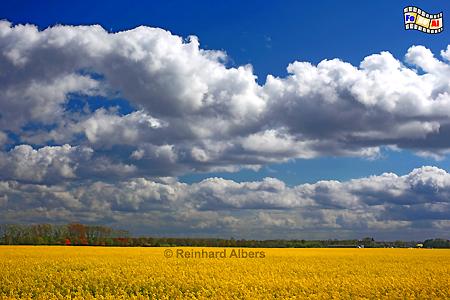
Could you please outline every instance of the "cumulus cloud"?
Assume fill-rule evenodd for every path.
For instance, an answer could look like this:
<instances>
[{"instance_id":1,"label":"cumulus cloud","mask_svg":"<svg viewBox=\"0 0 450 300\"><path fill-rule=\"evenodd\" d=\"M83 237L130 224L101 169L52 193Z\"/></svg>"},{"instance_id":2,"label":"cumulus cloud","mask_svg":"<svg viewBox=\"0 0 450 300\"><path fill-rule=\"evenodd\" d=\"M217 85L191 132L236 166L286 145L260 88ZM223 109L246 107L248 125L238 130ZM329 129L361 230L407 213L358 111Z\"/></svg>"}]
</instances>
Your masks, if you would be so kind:
<instances>
[{"instance_id":1,"label":"cumulus cloud","mask_svg":"<svg viewBox=\"0 0 450 300\"><path fill-rule=\"evenodd\" d=\"M83 160L88 160L92 154L92 150L88 148L78 147L73 147L67 145L52 147L45 147L35 151L31 146L25 145L20 145L5 153L0 153L0 167L2 171L0 175L1 179L17 179L34 182L39 182L47 179L52 181L60 179L72 179L76 177L75 173L79 162Z\"/></svg>"},{"instance_id":2,"label":"cumulus cloud","mask_svg":"<svg viewBox=\"0 0 450 300\"><path fill-rule=\"evenodd\" d=\"M275 78L270 75L264 88L273 100L271 115L273 120L282 126L286 126L291 134L332 141L344 148L389 145L395 145L402 148L419 148L428 149L430 138L439 136L442 141L442 149L449 146L444 144L445 132L440 131L448 126L450 101L449 92L449 66L431 56L426 60L420 57L423 52L430 51L418 46L409 49L406 60L420 68L424 65L442 65L441 69L426 69L429 73L421 75L416 70L405 66L388 52L384 52L366 57L358 68L337 59L323 61L316 66L302 62L291 63L288 68L290 75L285 78Z\"/></svg>"},{"instance_id":3,"label":"cumulus cloud","mask_svg":"<svg viewBox=\"0 0 450 300\"><path fill-rule=\"evenodd\" d=\"M258 84L251 66L226 67L226 53L221 51L203 50L195 36L184 39L161 29L142 26L128 31L109 33L99 26L54 26L41 31L32 25L14 25L2 20L0 26L0 103L2 107L0 129L11 131L19 136L21 142L44 146L50 143L76 145L80 144L102 151L119 147L122 151L121 163L130 164L129 159L157 157L165 146L171 149L164 175L175 175L191 171L232 170L242 167L257 168L265 164L299 158L309 158L327 155L377 157L382 146L411 149L419 154L440 158L450 151L450 67L448 63L449 49L441 51L442 61L423 46L411 46L402 62L387 52L369 55L357 66L335 59L322 61L317 66L306 62L292 62L287 69L289 74L284 77L268 76L264 84ZM69 101L75 95L83 100L96 96L125 98L136 111L122 115L113 109L102 108L79 114L71 111Z\"/></svg>"},{"instance_id":4,"label":"cumulus cloud","mask_svg":"<svg viewBox=\"0 0 450 300\"><path fill-rule=\"evenodd\" d=\"M82 181L88 179L99 179L106 180L116 178L121 178L133 175L137 175L137 168L132 164L126 164L116 160L112 157L105 155L95 153L93 149L85 146L71 146L66 144L62 146L47 146L36 150L28 145L22 145L16 146L7 152L0 152L0 179L5 180L15 180L28 183L40 183L53 184L68 181Z\"/></svg>"},{"instance_id":5,"label":"cumulus cloud","mask_svg":"<svg viewBox=\"0 0 450 300\"><path fill-rule=\"evenodd\" d=\"M191 235L197 232L221 234L228 232L239 236L243 233L254 234L258 232L274 236L286 233L298 237L309 236L315 232L325 232L331 229L340 235L349 231L364 232L372 234L395 233L400 234L406 230L417 235L422 231L432 229L442 233L448 229L448 220L450 213L450 173L435 167L422 167L402 176L390 173L342 182L326 181L289 187L277 179L269 178L255 182L238 182L217 178L210 178L198 183L186 184L170 178L155 180L138 178L112 183L97 181L85 185L69 184L47 185L2 181L0 185L0 197L3 208L0 213L4 221L14 218L25 219L38 208L48 220L60 219L63 211L66 219L77 219L93 222L121 223L127 215L128 226L138 226L153 231L164 225L165 231L184 232Z\"/></svg>"},{"instance_id":6,"label":"cumulus cloud","mask_svg":"<svg viewBox=\"0 0 450 300\"><path fill-rule=\"evenodd\" d=\"M387 174L345 182L325 181L291 187L276 179L269 178L259 182L242 182L213 178L189 185L177 182L174 177L191 172L235 171L241 168L257 169L266 164L333 155L377 158L382 147L413 150L417 155L443 158L450 152L450 46L440 52L440 59L423 46L412 46L401 60L386 52L368 55L358 66L337 59L325 60L316 65L296 61L287 66L288 75L282 77L268 76L263 84L258 83L251 65L228 68L226 52L201 49L198 37L182 38L162 29L142 26L128 31L109 33L100 26L56 26L41 30L32 25L14 25L7 21L0 21L0 188L0 212L6 219L105 220L119 223L136 216L146 219L149 227L164 224L183 230L189 226L202 230L211 226L238 232L273 227L294 230L318 228L344 230L351 228L387 230L418 226L416 220L440 230L446 226L449 215L449 179L446 171L429 167L418 169L405 176ZM89 103L99 97L108 101L123 99L129 107L128 113L107 104L92 108ZM81 101L83 109L74 109L73 99Z\"/></svg>"}]
</instances>

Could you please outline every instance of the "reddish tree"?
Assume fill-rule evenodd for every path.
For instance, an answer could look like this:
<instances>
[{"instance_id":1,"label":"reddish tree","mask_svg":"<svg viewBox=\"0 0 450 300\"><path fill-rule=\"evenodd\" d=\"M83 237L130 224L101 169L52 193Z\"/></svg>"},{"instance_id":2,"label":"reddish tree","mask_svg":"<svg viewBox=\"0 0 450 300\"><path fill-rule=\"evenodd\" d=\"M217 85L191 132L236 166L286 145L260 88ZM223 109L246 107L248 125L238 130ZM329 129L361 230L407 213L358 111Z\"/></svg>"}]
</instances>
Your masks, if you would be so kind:
<instances>
[{"instance_id":1,"label":"reddish tree","mask_svg":"<svg viewBox=\"0 0 450 300\"><path fill-rule=\"evenodd\" d=\"M69 236L73 244L83 244L83 241L87 241L86 234L86 229L85 225L77 223L73 223L68 225Z\"/></svg>"}]
</instances>

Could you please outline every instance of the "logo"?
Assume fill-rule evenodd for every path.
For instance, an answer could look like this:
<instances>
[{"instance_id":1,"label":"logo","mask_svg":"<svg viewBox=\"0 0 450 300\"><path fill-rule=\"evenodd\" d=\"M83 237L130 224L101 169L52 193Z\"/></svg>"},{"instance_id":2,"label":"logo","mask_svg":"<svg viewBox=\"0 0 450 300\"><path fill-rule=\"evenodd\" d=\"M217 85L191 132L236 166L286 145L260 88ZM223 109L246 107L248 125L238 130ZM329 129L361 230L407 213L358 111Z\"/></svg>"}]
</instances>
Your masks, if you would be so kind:
<instances>
[{"instance_id":1,"label":"logo","mask_svg":"<svg viewBox=\"0 0 450 300\"><path fill-rule=\"evenodd\" d=\"M404 8L403 12L404 16L404 22L406 30L416 30L421 31L428 34L435 34L439 33L443 31L443 13L441 12L437 14L430 14L417 7L413 6L409 6Z\"/></svg>"}]
</instances>

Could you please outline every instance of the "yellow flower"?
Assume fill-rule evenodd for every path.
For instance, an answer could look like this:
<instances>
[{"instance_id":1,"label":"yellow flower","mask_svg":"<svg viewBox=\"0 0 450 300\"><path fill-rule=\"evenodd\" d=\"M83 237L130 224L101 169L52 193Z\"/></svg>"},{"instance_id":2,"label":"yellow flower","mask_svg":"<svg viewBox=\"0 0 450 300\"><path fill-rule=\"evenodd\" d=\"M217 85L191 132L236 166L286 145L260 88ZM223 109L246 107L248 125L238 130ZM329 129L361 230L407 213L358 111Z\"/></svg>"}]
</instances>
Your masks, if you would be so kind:
<instances>
[{"instance_id":1,"label":"yellow flower","mask_svg":"<svg viewBox=\"0 0 450 300\"><path fill-rule=\"evenodd\" d=\"M413 299L450 299L449 277L450 271L450 250L382 249L245 249L238 253L264 251L264 258L239 258L235 257L215 258L190 258L164 257L164 248L65 247L38 246L0 246L0 299L227 299ZM185 251L216 251L225 249L211 248L190 248L171 248L175 254L177 249ZM229 254L232 249L226 248Z\"/></svg>"}]
</instances>

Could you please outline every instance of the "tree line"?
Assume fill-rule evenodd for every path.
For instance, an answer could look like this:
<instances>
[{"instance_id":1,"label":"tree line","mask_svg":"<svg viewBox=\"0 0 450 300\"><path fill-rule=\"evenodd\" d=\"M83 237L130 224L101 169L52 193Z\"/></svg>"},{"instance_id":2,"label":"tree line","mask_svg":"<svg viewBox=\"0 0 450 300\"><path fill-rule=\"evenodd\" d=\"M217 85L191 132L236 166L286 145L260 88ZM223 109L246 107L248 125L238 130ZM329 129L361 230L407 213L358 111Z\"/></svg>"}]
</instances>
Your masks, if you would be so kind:
<instances>
[{"instance_id":1,"label":"tree line","mask_svg":"<svg viewBox=\"0 0 450 300\"><path fill-rule=\"evenodd\" d=\"M11 245L84 245L107 246L126 246L129 242L129 232L122 230L115 230L109 227L103 226L95 226L85 225L78 223L72 223L64 225L40 224L27 225L13 224L0 225L0 244Z\"/></svg>"},{"instance_id":2,"label":"tree line","mask_svg":"<svg viewBox=\"0 0 450 300\"><path fill-rule=\"evenodd\" d=\"M423 246L426 248L450 248L450 240L442 239L429 239L424 241Z\"/></svg>"},{"instance_id":3,"label":"tree line","mask_svg":"<svg viewBox=\"0 0 450 300\"><path fill-rule=\"evenodd\" d=\"M266 240L225 239L205 238L176 238L154 237L134 237L130 236L129 232L124 230L117 230L106 226L90 225L86 225L77 223L63 225L41 224L26 225L12 224L0 225L0 244L7 245L71 245L94 246L132 246L155 247L181 246L218 247L243 247L266 248L348 248L356 247L373 248L405 248L416 247L421 244L426 248L450 248L450 241L443 239L430 239L423 242L417 241L376 241L370 237L360 239L338 240L284 240L280 239Z\"/></svg>"}]
</instances>

